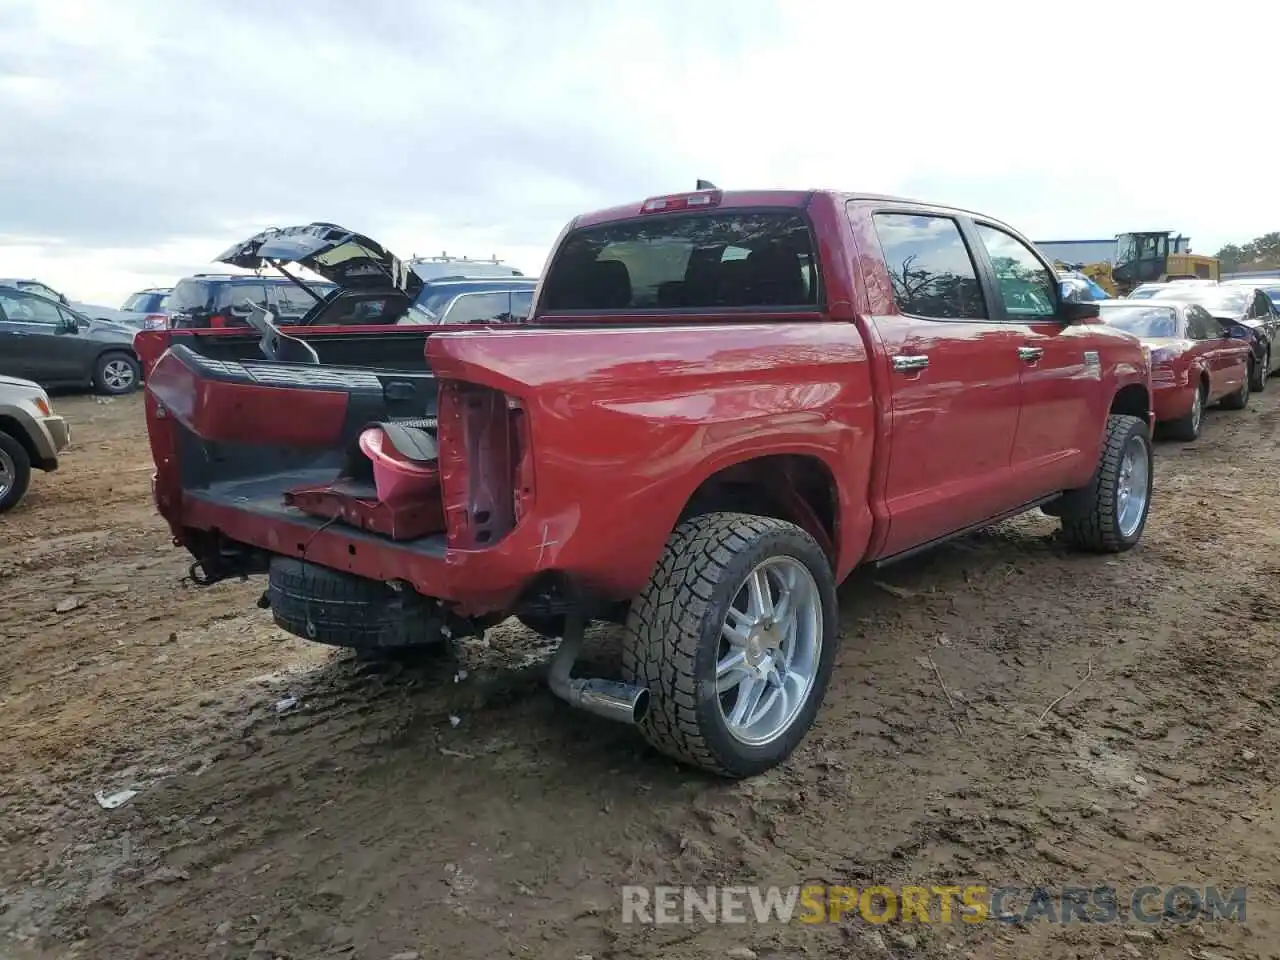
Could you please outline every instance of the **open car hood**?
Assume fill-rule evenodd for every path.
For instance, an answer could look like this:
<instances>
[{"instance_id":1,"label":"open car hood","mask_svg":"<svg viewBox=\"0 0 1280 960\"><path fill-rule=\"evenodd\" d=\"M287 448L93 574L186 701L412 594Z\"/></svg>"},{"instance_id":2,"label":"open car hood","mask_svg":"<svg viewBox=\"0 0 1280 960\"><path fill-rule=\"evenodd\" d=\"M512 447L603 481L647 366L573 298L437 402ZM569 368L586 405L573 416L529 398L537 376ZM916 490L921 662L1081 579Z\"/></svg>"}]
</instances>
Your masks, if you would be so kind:
<instances>
[{"instance_id":1,"label":"open car hood","mask_svg":"<svg viewBox=\"0 0 1280 960\"><path fill-rule=\"evenodd\" d=\"M337 285L341 289L395 289L403 292L412 303L424 285L422 278L393 254L369 238L335 224L316 222L310 224L284 228L271 228L233 246L214 259L218 262L252 270L292 263L305 267Z\"/></svg>"}]
</instances>

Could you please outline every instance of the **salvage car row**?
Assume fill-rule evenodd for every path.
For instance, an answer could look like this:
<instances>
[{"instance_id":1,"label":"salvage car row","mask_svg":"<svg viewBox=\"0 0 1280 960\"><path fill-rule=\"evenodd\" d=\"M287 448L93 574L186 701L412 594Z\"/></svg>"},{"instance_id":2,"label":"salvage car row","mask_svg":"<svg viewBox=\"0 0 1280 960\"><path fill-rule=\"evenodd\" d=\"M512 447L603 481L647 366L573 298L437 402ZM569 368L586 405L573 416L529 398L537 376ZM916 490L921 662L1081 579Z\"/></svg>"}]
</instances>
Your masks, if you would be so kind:
<instances>
[{"instance_id":1,"label":"salvage car row","mask_svg":"<svg viewBox=\"0 0 1280 960\"><path fill-rule=\"evenodd\" d=\"M312 309L334 298L342 301L335 309L315 313L323 324L358 324L376 322L383 303L365 297L360 307L333 282L309 282L277 276L201 273L180 280L173 288L151 288L131 295L119 310L74 301L38 279L0 278L0 514L18 504L26 493L33 470L56 470L59 454L69 441L69 426L53 412L47 388L91 389L108 396L131 393L142 385L143 375L133 338L140 329L242 328L253 304L263 306L284 323L311 322ZM443 256L410 261L412 272L423 281L415 287L417 299L411 318L422 323L465 323L506 322L526 315L536 281L496 260L485 261Z\"/></svg>"},{"instance_id":2,"label":"salvage car row","mask_svg":"<svg viewBox=\"0 0 1280 960\"><path fill-rule=\"evenodd\" d=\"M1124 298L1096 300L1102 321L1137 336L1151 351L1154 409L1158 427L1172 438L1189 441L1199 437L1205 408L1215 403L1226 409L1244 409L1252 392L1262 392L1280 365L1280 279L1252 278L1224 282L1188 280L1144 284Z\"/></svg>"},{"instance_id":3,"label":"salvage car row","mask_svg":"<svg viewBox=\"0 0 1280 960\"><path fill-rule=\"evenodd\" d=\"M343 292L334 283L273 276L201 273L183 279L170 289L155 288L132 295L120 311L76 303L37 280L0 280L0 375L27 378L47 387L90 388L107 395L129 393L141 385L141 372L133 346L133 336L141 329L243 327L254 304L266 308L283 323L363 324L377 322L383 303L368 297L357 306L350 297L342 297L342 309L316 310ZM417 280L415 308L405 322L452 323L504 322L522 318L529 309L536 280L498 262L445 257L410 261L409 270Z\"/></svg>"}]
</instances>

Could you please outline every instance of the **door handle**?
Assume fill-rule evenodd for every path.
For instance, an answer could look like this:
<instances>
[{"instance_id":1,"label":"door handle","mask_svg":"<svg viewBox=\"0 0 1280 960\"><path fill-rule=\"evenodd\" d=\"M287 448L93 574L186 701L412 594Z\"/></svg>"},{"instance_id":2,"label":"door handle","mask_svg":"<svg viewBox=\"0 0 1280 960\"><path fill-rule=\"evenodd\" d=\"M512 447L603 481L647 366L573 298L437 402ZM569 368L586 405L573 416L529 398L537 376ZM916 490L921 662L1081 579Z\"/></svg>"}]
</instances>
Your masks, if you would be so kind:
<instances>
[{"instance_id":1,"label":"door handle","mask_svg":"<svg viewBox=\"0 0 1280 960\"><path fill-rule=\"evenodd\" d=\"M898 355L894 356L892 361L894 369L901 372L923 370L929 365L929 359L927 355L919 354L911 355Z\"/></svg>"},{"instance_id":2,"label":"door handle","mask_svg":"<svg viewBox=\"0 0 1280 960\"><path fill-rule=\"evenodd\" d=\"M1023 346L1018 348L1019 357L1024 361L1029 363L1033 363L1039 360L1043 354L1043 348Z\"/></svg>"}]
</instances>

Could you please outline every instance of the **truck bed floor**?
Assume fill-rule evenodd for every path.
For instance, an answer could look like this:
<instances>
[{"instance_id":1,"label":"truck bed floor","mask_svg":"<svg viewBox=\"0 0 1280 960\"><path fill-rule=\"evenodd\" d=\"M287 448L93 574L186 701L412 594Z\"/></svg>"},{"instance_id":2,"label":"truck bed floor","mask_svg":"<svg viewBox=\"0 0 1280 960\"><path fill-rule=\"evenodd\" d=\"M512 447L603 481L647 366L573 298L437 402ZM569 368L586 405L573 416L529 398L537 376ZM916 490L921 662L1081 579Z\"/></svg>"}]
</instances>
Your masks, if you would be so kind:
<instances>
[{"instance_id":1,"label":"truck bed floor","mask_svg":"<svg viewBox=\"0 0 1280 960\"><path fill-rule=\"evenodd\" d=\"M283 493L296 487L323 484L334 476L333 467L320 469L292 471L217 482L204 489L187 489L183 497L222 506L231 506L266 520L285 520L314 531L326 526L340 528L344 538L373 545L393 545L399 549L435 557L444 557L447 539L442 533L411 540L397 541L344 524L324 521L283 503Z\"/></svg>"}]
</instances>

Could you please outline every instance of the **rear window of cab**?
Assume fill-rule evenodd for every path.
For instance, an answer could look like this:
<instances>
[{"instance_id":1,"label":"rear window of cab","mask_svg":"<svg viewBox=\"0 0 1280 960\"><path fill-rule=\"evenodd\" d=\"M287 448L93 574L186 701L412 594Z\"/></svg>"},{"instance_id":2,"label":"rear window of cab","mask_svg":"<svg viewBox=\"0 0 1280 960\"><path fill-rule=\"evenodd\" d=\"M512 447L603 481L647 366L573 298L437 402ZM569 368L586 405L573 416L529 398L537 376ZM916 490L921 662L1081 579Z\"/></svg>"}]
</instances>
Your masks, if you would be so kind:
<instances>
[{"instance_id":1,"label":"rear window of cab","mask_svg":"<svg viewBox=\"0 0 1280 960\"><path fill-rule=\"evenodd\" d=\"M648 217L584 228L569 235L561 245L549 269L540 309L544 312L603 312L619 310L707 310L812 309L819 304L819 277L811 232L803 216L796 210L700 213Z\"/></svg>"}]
</instances>

